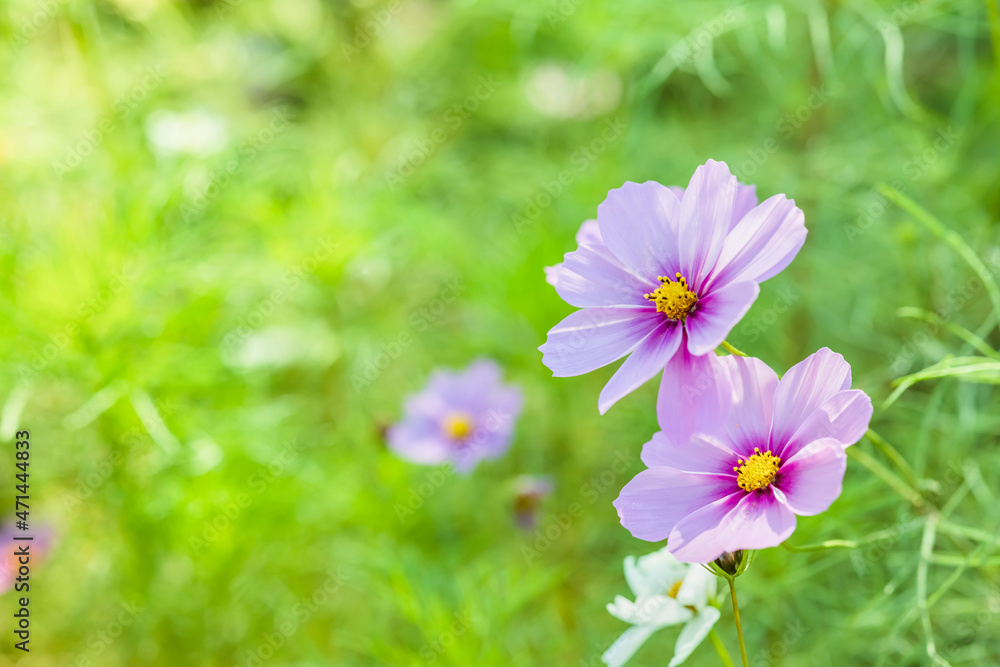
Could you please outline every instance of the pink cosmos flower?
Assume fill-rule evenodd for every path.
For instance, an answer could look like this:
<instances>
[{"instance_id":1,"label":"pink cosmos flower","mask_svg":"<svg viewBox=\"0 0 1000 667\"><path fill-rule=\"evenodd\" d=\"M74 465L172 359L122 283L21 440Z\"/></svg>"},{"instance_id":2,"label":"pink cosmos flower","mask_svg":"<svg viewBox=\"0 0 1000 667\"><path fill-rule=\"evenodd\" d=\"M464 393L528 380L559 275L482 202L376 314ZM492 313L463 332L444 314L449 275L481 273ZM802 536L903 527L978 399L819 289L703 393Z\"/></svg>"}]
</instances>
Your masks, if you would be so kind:
<instances>
[{"instance_id":1,"label":"pink cosmos flower","mask_svg":"<svg viewBox=\"0 0 1000 667\"><path fill-rule=\"evenodd\" d=\"M686 190L666 187L652 181L641 184L629 182L612 191L598 209L598 220L585 222L577 238L580 248L566 255L564 262L548 270L548 280L567 303L580 308L549 331L547 342L540 347L544 363L559 377L582 375L629 355L599 396L600 413L668 366L664 376L684 370L674 367L713 351L748 310L759 293L759 284L783 270L797 254L806 237L803 212L783 195L775 195L758 205L754 186L740 186L725 163L710 160L695 171Z\"/></svg>"},{"instance_id":2,"label":"pink cosmos flower","mask_svg":"<svg viewBox=\"0 0 1000 667\"><path fill-rule=\"evenodd\" d=\"M47 559L54 542L55 532L51 525L43 524L39 527L37 521L31 531L24 531L16 530L13 523L6 524L0 531L0 585L0 594L14 588L21 564L18 557L19 549L27 549L32 568L36 568L42 562ZM31 541L22 539L30 535L34 537Z\"/></svg>"},{"instance_id":3,"label":"pink cosmos flower","mask_svg":"<svg viewBox=\"0 0 1000 667\"><path fill-rule=\"evenodd\" d=\"M433 373L426 388L405 400L403 420L387 429L388 446L402 458L416 463L433 465L451 462L459 472L469 472L481 459L498 458L507 450L512 440L514 426L522 405L521 391L515 387L502 384L500 367L492 360L480 359L461 372L438 370Z\"/></svg>"},{"instance_id":4,"label":"pink cosmos flower","mask_svg":"<svg viewBox=\"0 0 1000 667\"><path fill-rule=\"evenodd\" d=\"M851 389L851 369L842 356L824 348L792 367L780 381L772 370L758 359L732 356L715 359L717 383L732 391L729 404L714 402L715 416L699 423L703 430L681 439L661 418L661 429L643 448L642 459L649 468L630 480L614 503L623 525L637 538L649 541L668 540L667 547L681 562L708 563L725 552L773 547L787 539L796 527L796 515L811 516L825 511L840 494L846 467L845 449L865 435L872 413L872 401L863 391Z\"/></svg>"}]
</instances>

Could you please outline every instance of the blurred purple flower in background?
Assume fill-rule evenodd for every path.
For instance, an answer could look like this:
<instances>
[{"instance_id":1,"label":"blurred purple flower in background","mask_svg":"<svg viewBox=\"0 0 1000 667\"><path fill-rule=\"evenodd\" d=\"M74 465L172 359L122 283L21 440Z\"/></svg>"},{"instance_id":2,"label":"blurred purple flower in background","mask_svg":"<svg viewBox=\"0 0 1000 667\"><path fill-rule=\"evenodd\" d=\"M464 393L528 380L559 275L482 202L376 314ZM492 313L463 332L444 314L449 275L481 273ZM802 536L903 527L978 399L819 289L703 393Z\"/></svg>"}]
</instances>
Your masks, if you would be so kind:
<instances>
[{"instance_id":1,"label":"blurred purple flower in background","mask_svg":"<svg viewBox=\"0 0 1000 667\"><path fill-rule=\"evenodd\" d=\"M551 477L543 475L520 475L513 481L514 493L514 513L516 522L521 528L530 529L535 528L537 517L537 511L542 502L551 494L554 486Z\"/></svg>"},{"instance_id":2,"label":"blurred purple flower in background","mask_svg":"<svg viewBox=\"0 0 1000 667\"><path fill-rule=\"evenodd\" d=\"M851 369L843 357L824 347L790 369L781 380L759 359L731 356L713 360L719 367L718 382L732 388L732 407L715 415L713 430L678 439L671 430L659 431L643 448L642 459L649 467L629 482L614 503L623 524L635 537L649 541L668 540L668 548L681 562L708 563L726 552L777 546L794 532L797 515L810 516L824 512L841 493L846 466L845 449L865 435L872 413L872 401L862 390L851 390Z\"/></svg>"},{"instance_id":3,"label":"blurred purple flower in background","mask_svg":"<svg viewBox=\"0 0 1000 667\"><path fill-rule=\"evenodd\" d=\"M439 370L433 372L426 388L405 400L403 420L387 429L388 446L402 458L415 463L434 465L451 462L460 473L470 471L480 460L499 458L508 448L512 439L514 425L522 407L522 395L517 387L502 384L501 368L492 360L478 359L462 372Z\"/></svg>"},{"instance_id":4,"label":"blurred purple flower in background","mask_svg":"<svg viewBox=\"0 0 1000 667\"><path fill-rule=\"evenodd\" d=\"M667 187L651 181L641 184L629 182L611 192L598 209L597 226L587 221L578 233L579 250L566 254L564 262L548 270L548 280L567 303L580 308L549 331L547 342L540 347L544 363L558 377L582 375L629 355L601 393L598 406L601 413L669 365L670 361L691 366L690 359L714 351L748 310L759 293L759 284L783 270L797 254L806 237L803 212L783 195L775 195L757 206L754 186L740 186L725 163L711 160L696 170L685 190ZM663 378L676 370L668 366Z\"/></svg>"},{"instance_id":5,"label":"blurred purple flower in background","mask_svg":"<svg viewBox=\"0 0 1000 667\"><path fill-rule=\"evenodd\" d=\"M9 523L0 530L0 547L3 551L0 557L0 594L13 589L20 564L16 553L18 549L27 546L30 561L29 565L32 571L36 569L39 563L46 558L53 544L54 531L49 527L44 525L27 531L16 530L13 523ZM33 540L15 540L15 537L26 537L33 536Z\"/></svg>"}]
</instances>

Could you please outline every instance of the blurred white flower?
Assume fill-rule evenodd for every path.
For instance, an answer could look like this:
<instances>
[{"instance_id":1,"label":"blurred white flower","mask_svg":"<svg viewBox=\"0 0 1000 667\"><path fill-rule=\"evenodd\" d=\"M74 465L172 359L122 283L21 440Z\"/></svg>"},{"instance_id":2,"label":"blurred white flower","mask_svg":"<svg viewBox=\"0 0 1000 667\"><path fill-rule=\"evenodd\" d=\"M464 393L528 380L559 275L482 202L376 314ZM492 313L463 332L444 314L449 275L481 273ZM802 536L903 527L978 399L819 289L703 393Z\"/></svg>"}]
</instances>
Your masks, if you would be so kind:
<instances>
[{"instance_id":1,"label":"blurred white flower","mask_svg":"<svg viewBox=\"0 0 1000 667\"><path fill-rule=\"evenodd\" d=\"M296 366L324 368L333 363L341 355L341 347L338 339L322 322L302 325L279 325L267 326L258 331L246 332L239 327L230 332L224 340L222 348L223 360L229 366L247 369L269 367L273 369ZM270 301L260 303L246 320L251 326L259 319L265 317L266 310L275 308Z\"/></svg>"},{"instance_id":2,"label":"blurred white flower","mask_svg":"<svg viewBox=\"0 0 1000 667\"><path fill-rule=\"evenodd\" d=\"M149 116L146 124L147 136L155 152L162 155L186 154L201 158L207 157L219 152L227 145L228 135L225 121L221 116L202 110L178 113L165 110L157 110Z\"/></svg>"},{"instance_id":3,"label":"blurred white flower","mask_svg":"<svg viewBox=\"0 0 1000 667\"><path fill-rule=\"evenodd\" d=\"M716 576L699 565L681 563L665 549L639 558L628 556L624 562L625 579L636 598L634 602L619 595L607 608L612 615L632 625L602 656L603 662L611 667L623 666L656 630L673 625L684 624L676 643L674 656L667 667L679 666L706 637L720 616L720 610L714 606L717 587Z\"/></svg>"},{"instance_id":4,"label":"blurred white flower","mask_svg":"<svg viewBox=\"0 0 1000 667\"><path fill-rule=\"evenodd\" d=\"M620 100L622 89L620 79L614 71L603 69L582 76L571 73L567 68L558 64L548 63L534 69L525 84L525 94L532 107L541 114L558 118L588 118L608 113L616 108Z\"/></svg>"}]
</instances>

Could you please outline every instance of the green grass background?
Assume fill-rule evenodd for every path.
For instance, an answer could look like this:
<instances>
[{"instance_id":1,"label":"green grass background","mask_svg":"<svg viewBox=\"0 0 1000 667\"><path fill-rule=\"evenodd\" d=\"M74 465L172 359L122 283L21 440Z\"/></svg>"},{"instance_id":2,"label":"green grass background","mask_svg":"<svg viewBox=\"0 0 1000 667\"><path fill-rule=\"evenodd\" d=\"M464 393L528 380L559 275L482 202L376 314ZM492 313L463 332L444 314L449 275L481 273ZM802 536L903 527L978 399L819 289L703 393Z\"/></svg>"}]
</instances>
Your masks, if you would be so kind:
<instances>
[{"instance_id":1,"label":"green grass background","mask_svg":"<svg viewBox=\"0 0 1000 667\"><path fill-rule=\"evenodd\" d=\"M268 665L592 665L625 627L603 609L625 587L621 558L655 550L620 527L611 500L641 466L637 452L655 429L655 381L599 417L596 399L612 368L577 378L552 379L537 350L548 330L572 310L544 281L542 270L573 248L576 229L625 180L683 184L706 158L724 160L763 197L785 192L804 210L810 237L791 267L762 286L761 297L729 340L782 372L823 345L843 353L878 406L895 378L972 349L944 326L899 316L901 306L940 312L948 323L975 330L993 317L987 291L956 250L874 189L891 183L960 235L993 276L1000 271L1000 101L997 2L622 2L322 2L318 0L37 2L10 0L0 13L5 49L0 58L0 338L4 506L13 505L13 429L31 429L32 523L52 526L56 545L32 574L32 653L22 657L8 634L16 596L4 594L0 663L33 665L245 665L254 652ZM738 583L752 665L930 665L927 641L952 665L1000 664L1000 588L997 555L1000 467L995 368L971 383L948 379L920 382L872 422L914 466L929 504L978 534L939 531L926 577L924 600L945 584L923 623L918 612L920 546L927 517L852 459L841 497L825 515L800 519L794 543L886 535L863 549L800 554L768 549ZM496 358L527 398L510 453L465 477L405 463L387 453L380 433L436 366L461 367L479 355ZM229 144L213 157L165 156L153 152L146 129L152 113L196 109L225 118ZM578 502L583 512L537 555L526 556L539 537L513 524L510 480L522 473L552 475L556 490L541 508L541 531ZM637 654L633 665L666 665L677 631L664 629ZM589 91L575 107L555 84L533 85L548 66ZM476 93L482 76L498 83L463 119L452 110ZM737 657L732 613L725 611L717 629ZM395 507L430 488L421 506L401 521ZM707 643L687 664L722 664ZM420 144L432 147L416 166L404 162ZM610 142L597 142L610 123L625 128ZM678 64L678 43L702 45ZM891 463L866 440L858 446L886 465ZM983 335L991 348L1000 343L995 327ZM628 472L609 472L620 454Z\"/></svg>"}]
</instances>

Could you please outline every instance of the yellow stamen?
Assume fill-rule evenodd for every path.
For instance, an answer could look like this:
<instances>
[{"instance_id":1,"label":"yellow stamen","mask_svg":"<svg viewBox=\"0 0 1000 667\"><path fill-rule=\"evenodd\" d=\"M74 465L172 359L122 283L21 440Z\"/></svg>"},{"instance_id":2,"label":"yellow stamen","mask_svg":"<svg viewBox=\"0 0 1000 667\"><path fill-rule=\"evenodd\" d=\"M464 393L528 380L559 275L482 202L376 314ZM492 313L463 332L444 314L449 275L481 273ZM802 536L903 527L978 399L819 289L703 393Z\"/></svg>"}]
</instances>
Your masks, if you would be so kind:
<instances>
[{"instance_id":1,"label":"yellow stamen","mask_svg":"<svg viewBox=\"0 0 1000 667\"><path fill-rule=\"evenodd\" d=\"M682 586L683 580L675 582L666 595L671 598L676 599ZM696 614L698 613L698 609L696 607L689 605L684 606L691 611Z\"/></svg>"},{"instance_id":2,"label":"yellow stamen","mask_svg":"<svg viewBox=\"0 0 1000 667\"><path fill-rule=\"evenodd\" d=\"M754 448L755 453L745 460L741 459L737 460L738 466L732 469L738 473L738 486L747 491L764 488L772 483L780 467L780 458L772 455L771 451L761 453L759 448Z\"/></svg>"},{"instance_id":3,"label":"yellow stamen","mask_svg":"<svg viewBox=\"0 0 1000 667\"><path fill-rule=\"evenodd\" d=\"M669 277L663 276L657 278L662 283L657 289L650 293L644 294L644 298L655 302L657 311L662 312L671 318L683 322L698 300L697 295L689 289L688 282L678 271L675 275L677 281L672 281Z\"/></svg>"},{"instance_id":4,"label":"yellow stamen","mask_svg":"<svg viewBox=\"0 0 1000 667\"><path fill-rule=\"evenodd\" d=\"M473 430L473 424L471 419L467 414L459 412L452 412L443 419L442 427L446 434L450 437L457 440L463 440L469 436Z\"/></svg>"}]
</instances>

